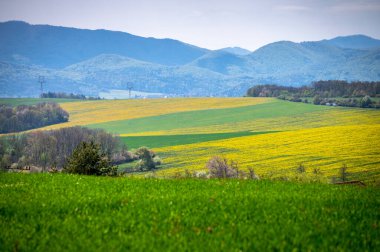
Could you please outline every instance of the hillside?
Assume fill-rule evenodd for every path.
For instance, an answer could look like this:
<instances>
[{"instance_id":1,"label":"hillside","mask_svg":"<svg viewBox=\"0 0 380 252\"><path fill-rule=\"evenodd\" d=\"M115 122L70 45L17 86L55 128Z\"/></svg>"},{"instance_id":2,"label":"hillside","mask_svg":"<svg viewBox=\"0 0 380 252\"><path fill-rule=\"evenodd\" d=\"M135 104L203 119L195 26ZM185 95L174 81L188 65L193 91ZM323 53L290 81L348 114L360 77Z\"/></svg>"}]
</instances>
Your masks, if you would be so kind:
<instances>
[{"instance_id":1,"label":"hillside","mask_svg":"<svg viewBox=\"0 0 380 252\"><path fill-rule=\"evenodd\" d=\"M227 53L215 52L211 52L191 63L193 65L231 76L248 76L255 80L262 79L262 83L269 82L286 85L291 85L310 84L312 81L334 79L355 80L371 81L380 79L380 61L379 59L380 47L370 50L343 48L322 42L308 42L296 43L288 41L280 41L264 46L253 52L245 56L240 56Z\"/></svg>"},{"instance_id":2,"label":"hillside","mask_svg":"<svg viewBox=\"0 0 380 252\"><path fill-rule=\"evenodd\" d=\"M0 24L0 96L38 96L39 92L37 81L39 74L46 77L45 91L72 92L95 96L111 90L125 90L128 83L133 83L134 91L160 93L173 96L242 96L248 87L258 84L275 84L297 86L309 84L314 81L332 79L370 81L380 81L380 41L363 35L340 37L328 40L296 43L288 41L275 42L264 46L252 52L236 47L226 48L214 51L201 48L175 40L138 37L127 33L102 30L89 30L43 25L30 25L24 22L13 21Z\"/></svg>"},{"instance_id":3,"label":"hillside","mask_svg":"<svg viewBox=\"0 0 380 252\"><path fill-rule=\"evenodd\" d=\"M19 62L37 65L48 68L61 68L103 54L115 54L133 58L139 60L166 65L182 65L203 55L208 50L200 48L178 41L170 39L164 39L146 38L137 36L123 32L119 32L104 30L89 30L43 25L31 25L25 22L11 21L10 22L0 23L0 60L3 61Z\"/></svg>"},{"instance_id":4,"label":"hillside","mask_svg":"<svg viewBox=\"0 0 380 252\"><path fill-rule=\"evenodd\" d=\"M80 125L92 128L100 128L121 136L127 146L134 148L144 145L150 147L164 160L156 174L160 176L172 176L178 172L191 171L204 171L207 160L215 155L221 155L237 161L241 170L245 171L252 166L259 176L293 178L299 176L295 169L302 163L306 168L305 178L321 180L327 182L338 175L343 164L347 165L350 178L371 181L380 179L379 161L380 153L374 146L380 145L380 139L378 134L380 121L380 110L323 106L301 103L297 103L268 98L177 98L171 99L124 100L112 100L65 102L59 104L70 114L70 122L50 126L42 129L50 129ZM120 166L121 171L129 166ZM318 174L313 174L316 169Z\"/></svg>"},{"instance_id":5,"label":"hillside","mask_svg":"<svg viewBox=\"0 0 380 252\"><path fill-rule=\"evenodd\" d=\"M380 48L380 40L374 39L370 37L363 35L351 35L353 36L348 36L344 37L340 36L329 40L324 40L321 42L343 48L356 49L376 49Z\"/></svg>"},{"instance_id":6,"label":"hillside","mask_svg":"<svg viewBox=\"0 0 380 252\"><path fill-rule=\"evenodd\" d=\"M53 99L70 113L70 121L38 129L46 130L80 125L104 130L121 139L132 153L141 146L146 146L161 158L160 164L152 171L135 171L138 160L120 164L116 167L122 176L112 177L56 173L27 174L12 172L0 174L0 229L7 230L0 238L1 247L9 251L16 246L18 250L33 251L55 250L53 251L106 250L123 251L127 249L155 251L170 250L230 250L234 248L241 250L290 250L294 249L323 251L332 248L344 251L365 249L377 251L379 245L378 210L379 202L380 160L380 114L379 110L314 105L261 97L246 98L186 98L76 101ZM225 157L237 167L240 177L230 178L208 179L206 163L214 156ZM24 99L0 99L0 103L16 105L37 103L38 99ZM332 184L332 181L361 180L357 185ZM107 137L101 146L110 146ZM121 64L128 64L129 59L122 59ZM43 136L35 130L30 135ZM66 139L70 134L64 134L58 139ZM46 150L35 148L44 154Z\"/></svg>"}]
</instances>

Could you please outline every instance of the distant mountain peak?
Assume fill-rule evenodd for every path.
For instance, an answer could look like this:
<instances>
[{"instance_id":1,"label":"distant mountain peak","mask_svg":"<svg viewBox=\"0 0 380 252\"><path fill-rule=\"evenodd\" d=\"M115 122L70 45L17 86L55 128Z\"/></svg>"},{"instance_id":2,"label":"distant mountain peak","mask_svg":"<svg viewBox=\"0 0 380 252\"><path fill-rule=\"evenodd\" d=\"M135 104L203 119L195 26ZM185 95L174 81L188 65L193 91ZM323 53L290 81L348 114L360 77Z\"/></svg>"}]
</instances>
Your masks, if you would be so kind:
<instances>
[{"instance_id":1,"label":"distant mountain peak","mask_svg":"<svg viewBox=\"0 0 380 252\"><path fill-rule=\"evenodd\" d=\"M322 40L321 42L339 47L343 48L354 49L373 49L380 48L380 40L361 34L357 34L355 35L343 36L339 36L332 39L326 40Z\"/></svg>"},{"instance_id":2,"label":"distant mountain peak","mask_svg":"<svg viewBox=\"0 0 380 252\"><path fill-rule=\"evenodd\" d=\"M16 63L14 59L14 55L18 55L29 60L32 63L41 66L51 68L62 68L94 57L100 54L116 54L132 58L143 61L170 66L176 66L186 64L207 53L209 50L184 43L180 41L171 39L165 39L147 38L134 35L125 32L104 30L92 30L46 25L33 25L20 21L10 21L6 22L0 22L0 60Z\"/></svg>"},{"instance_id":3,"label":"distant mountain peak","mask_svg":"<svg viewBox=\"0 0 380 252\"><path fill-rule=\"evenodd\" d=\"M240 47L225 47L227 48L223 48L216 51L222 51L237 55L242 56L247 55L251 53L252 52L248 50Z\"/></svg>"}]
</instances>

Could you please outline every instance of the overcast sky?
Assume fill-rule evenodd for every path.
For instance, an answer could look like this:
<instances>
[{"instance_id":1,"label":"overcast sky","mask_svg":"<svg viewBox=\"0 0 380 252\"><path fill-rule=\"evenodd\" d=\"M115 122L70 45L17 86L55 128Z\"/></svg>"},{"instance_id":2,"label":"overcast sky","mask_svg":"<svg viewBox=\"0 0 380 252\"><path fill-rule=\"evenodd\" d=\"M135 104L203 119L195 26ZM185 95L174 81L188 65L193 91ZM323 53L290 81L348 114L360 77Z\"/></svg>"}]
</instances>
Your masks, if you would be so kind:
<instances>
[{"instance_id":1,"label":"overcast sky","mask_svg":"<svg viewBox=\"0 0 380 252\"><path fill-rule=\"evenodd\" d=\"M230 46L238 46L253 50L268 43L283 40L290 40L295 42L325 39L343 35L358 34L364 34L380 39L380 0L285 0L281 1L273 0L258 1L254 0L112 0L0 0L0 21L21 20L34 24L45 24L92 29L105 29L123 31L144 37L171 38L210 49L217 49Z\"/></svg>"}]
</instances>

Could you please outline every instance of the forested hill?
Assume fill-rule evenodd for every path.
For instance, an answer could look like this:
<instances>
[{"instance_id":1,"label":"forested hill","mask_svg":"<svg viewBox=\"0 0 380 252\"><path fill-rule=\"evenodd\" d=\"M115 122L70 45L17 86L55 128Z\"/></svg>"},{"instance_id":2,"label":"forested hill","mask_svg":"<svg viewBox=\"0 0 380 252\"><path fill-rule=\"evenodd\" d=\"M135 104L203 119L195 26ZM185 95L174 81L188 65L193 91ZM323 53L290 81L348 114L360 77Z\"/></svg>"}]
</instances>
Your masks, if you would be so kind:
<instances>
[{"instance_id":1,"label":"forested hill","mask_svg":"<svg viewBox=\"0 0 380 252\"><path fill-rule=\"evenodd\" d=\"M242 96L248 88L254 85L275 83L279 85L296 86L306 85L319 80L339 79L349 81L380 81L380 40L361 35L347 36L326 40L296 43L289 41L280 41L268 44L252 52L241 48L233 47L213 51L170 39L145 38L123 32L100 30L90 30L44 25L33 25L18 21L0 23L0 96L37 96L40 92L37 82L38 75L46 76L45 91L56 92L79 93L96 97L101 93L117 90L127 90L129 84L133 83L133 90L148 93L159 93L164 95L197 96Z\"/></svg>"},{"instance_id":2,"label":"forested hill","mask_svg":"<svg viewBox=\"0 0 380 252\"><path fill-rule=\"evenodd\" d=\"M103 30L90 30L61 27L46 25L31 25L27 23L19 21L12 21L10 22L0 23L0 60L15 62L31 63L48 68L62 68L91 58L103 54L115 54L140 60L165 65L183 65L199 57L208 52L208 50L187 44L176 40L168 39L160 39L139 37L128 33Z\"/></svg>"}]
</instances>

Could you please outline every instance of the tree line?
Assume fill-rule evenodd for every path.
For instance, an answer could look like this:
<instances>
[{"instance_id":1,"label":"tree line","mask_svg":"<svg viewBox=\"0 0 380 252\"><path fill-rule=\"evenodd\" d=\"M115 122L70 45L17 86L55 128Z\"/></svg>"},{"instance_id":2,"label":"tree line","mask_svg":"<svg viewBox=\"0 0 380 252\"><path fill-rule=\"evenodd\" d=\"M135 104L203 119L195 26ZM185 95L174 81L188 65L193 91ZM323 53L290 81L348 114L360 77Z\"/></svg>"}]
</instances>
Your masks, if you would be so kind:
<instances>
[{"instance_id":1,"label":"tree line","mask_svg":"<svg viewBox=\"0 0 380 252\"><path fill-rule=\"evenodd\" d=\"M0 169L24 169L31 166L43 171L52 170L61 170L73 173L97 175L114 175L116 171L115 166L124 163L138 161L135 170L140 171L153 170L162 161L153 152L145 147L142 147L133 152L128 151L127 146L121 141L120 137L112 135L101 129L91 129L78 126L53 130L39 131L0 137Z\"/></svg>"},{"instance_id":2,"label":"tree line","mask_svg":"<svg viewBox=\"0 0 380 252\"><path fill-rule=\"evenodd\" d=\"M380 82L362 82L358 81L354 82L349 82L338 80L329 80L327 81L321 81L315 82L308 86L295 87L272 85L273 84L263 85L257 85L252 87L247 90L247 96L256 97L277 97L281 99L297 102L310 102L309 98L313 98L312 102L315 104L358 107L363 107L380 108L380 102L375 102L370 98L380 97Z\"/></svg>"},{"instance_id":3,"label":"tree line","mask_svg":"<svg viewBox=\"0 0 380 252\"><path fill-rule=\"evenodd\" d=\"M99 100L102 98L98 97L92 97L90 96L86 97L85 95L81 94L66 93L62 92L46 92L48 93L43 93L41 94L41 98L58 98L73 99L90 100Z\"/></svg>"},{"instance_id":4,"label":"tree line","mask_svg":"<svg viewBox=\"0 0 380 252\"><path fill-rule=\"evenodd\" d=\"M69 118L69 114L64 110L56 103L49 102L49 103L44 102L34 105L21 105L16 107L12 107L8 105L0 105L0 133L9 133L22 131L41 127L58 123L67 122Z\"/></svg>"}]
</instances>

